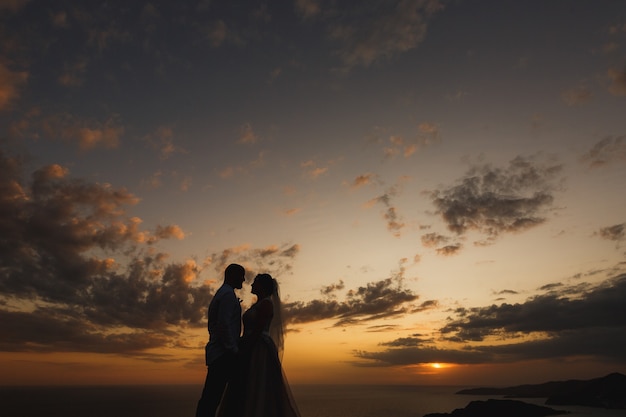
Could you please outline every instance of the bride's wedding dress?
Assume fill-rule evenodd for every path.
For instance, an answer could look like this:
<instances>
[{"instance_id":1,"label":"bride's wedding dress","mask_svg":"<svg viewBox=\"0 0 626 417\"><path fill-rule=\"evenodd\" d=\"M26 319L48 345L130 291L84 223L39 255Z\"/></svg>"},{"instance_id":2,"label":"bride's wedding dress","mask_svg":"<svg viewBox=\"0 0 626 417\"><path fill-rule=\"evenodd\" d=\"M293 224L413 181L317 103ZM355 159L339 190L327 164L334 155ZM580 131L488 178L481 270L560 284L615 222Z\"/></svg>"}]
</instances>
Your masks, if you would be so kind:
<instances>
[{"instance_id":1,"label":"bride's wedding dress","mask_svg":"<svg viewBox=\"0 0 626 417\"><path fill-rule=\"evenodd\" d=\"M270 296L258 302L243 314L244 333L242 339L237 369L226 389L215 417L300 417L299 413L283 371L280 359L279 350L282 346L282 340L278 340L279 347L270 335L270 325L273 316L277 315L271 313L275 306ZM282 334L282 322L280 324L279 334ZM270 309L269 320L265 313Z\"/></svg>"}]
</instances>

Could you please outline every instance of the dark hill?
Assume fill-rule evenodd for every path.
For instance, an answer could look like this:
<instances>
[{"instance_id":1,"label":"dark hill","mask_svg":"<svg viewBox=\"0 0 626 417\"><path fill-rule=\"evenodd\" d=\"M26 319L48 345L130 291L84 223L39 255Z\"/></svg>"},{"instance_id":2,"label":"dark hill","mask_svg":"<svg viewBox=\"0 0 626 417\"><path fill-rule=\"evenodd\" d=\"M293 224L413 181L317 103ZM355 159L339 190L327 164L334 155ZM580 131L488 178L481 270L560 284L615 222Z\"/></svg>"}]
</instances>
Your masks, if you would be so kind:
<instances>
[{"instance_id":1,"label":"dark hill","mask_svg":"<svg viewBox=\"0 0 626 417\"><path fill-rule=\"evenodd\" d=\"M456 394L475 395L500 395L510 398L547 398L546 404L555 405L574 405L618 409L626 409L626 376L619 373L613 373L604 377L588 380L578 380L556 381L533 385L524 385L502 388L478 388L461 390Z\"/></svg>"},{"instance_id":2,"label":"dark hill","mask_svg":"<svg viewBox=\"0 0 626 417\"><path fill-rule=\"evenodd\" d=\"M424 417L500 417L504 416L509 417L542 417L563 414L567 414L568 412L537 405L525 403L521 401L509 400L499 400L492 399L485 401L472 401L464 409L456 409L451 413L438 413L426 414Z\"/></svg>"}]
</instances>

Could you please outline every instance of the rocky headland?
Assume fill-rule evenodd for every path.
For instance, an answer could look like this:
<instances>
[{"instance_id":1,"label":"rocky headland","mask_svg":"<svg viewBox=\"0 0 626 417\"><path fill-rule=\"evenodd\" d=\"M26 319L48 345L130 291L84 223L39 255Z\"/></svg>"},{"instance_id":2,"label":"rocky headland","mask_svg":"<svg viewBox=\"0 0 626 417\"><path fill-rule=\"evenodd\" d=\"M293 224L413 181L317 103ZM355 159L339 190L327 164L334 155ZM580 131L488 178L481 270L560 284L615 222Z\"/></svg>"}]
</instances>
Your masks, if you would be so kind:
<instances>
[{"instance_id":1,"label":"rocky headland","mask_svg":"<svg viewBox=\"0 0 626 417\"><path fill-rule=\"evenodd\" d=\"M619 373L613 373L606 376L589 380L578 380L556 381L532 385L523 385L501 388L477 388L460 390L457 394L470 395L500 395L506 398L546 398L545 405L568 405L594 407L612 409L626 409L626 375Z\"/></svg>"},{"instance_id":2,"label":"rocky headland","mask_svg":"<svg viewBox=\"0 0 626 417\"><path fill-rule=\"evenodd\" d=\"M459 417L500 417L504 416L509 417L541 417L565 414L567 415L568 411L558 410L548 407L526 403L522 401L514 400L506 400L491 399L484 401L472 401L464 408L460 409L456 409L450 413L437 413L427 414L423 417L442 417L446 416Z\"/></svg>"}]
</instances>

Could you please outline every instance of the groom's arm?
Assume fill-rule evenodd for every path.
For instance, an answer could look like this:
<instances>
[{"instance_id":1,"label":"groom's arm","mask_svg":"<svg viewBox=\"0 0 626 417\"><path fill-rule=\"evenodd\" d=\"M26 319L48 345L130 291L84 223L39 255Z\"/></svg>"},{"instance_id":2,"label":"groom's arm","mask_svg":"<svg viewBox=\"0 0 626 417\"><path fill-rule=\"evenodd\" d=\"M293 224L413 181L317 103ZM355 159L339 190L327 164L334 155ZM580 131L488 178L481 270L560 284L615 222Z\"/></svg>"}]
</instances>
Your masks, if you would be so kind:
<instances>
[{"instance_id":1,"label":"groom's arm","mask_svg":"<svg viewBox=\"0 0 626 417\"><path fill-rule=\"evenodd\" d=\"M234 293L228 293L222 298L219 313L218 320L220 324L220 339L225 349L234 353L237 353L238 349L238 342L241 317L239 303Z\"/></svg>"}]
</instances>

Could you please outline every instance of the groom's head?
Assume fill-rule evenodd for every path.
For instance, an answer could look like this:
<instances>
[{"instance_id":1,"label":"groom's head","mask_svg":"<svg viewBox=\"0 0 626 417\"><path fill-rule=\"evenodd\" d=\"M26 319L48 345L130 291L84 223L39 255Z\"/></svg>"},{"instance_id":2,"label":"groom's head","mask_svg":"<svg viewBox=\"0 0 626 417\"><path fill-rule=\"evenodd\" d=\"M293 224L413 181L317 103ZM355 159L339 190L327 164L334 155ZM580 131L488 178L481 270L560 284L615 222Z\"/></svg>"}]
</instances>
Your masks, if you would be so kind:
<instances>
[{"instance_id":1,"label":"groom's head","mask_svg":"<svg viewBox=\"0 0 626 417\"><path fill-rule=\"evenodd\" d=\"M232 287L237 289L241 289L242 285L245 280L245 269L241 265L232 263L226 268L224 278L224 282Z\"/></svg>"}]
</instances>

